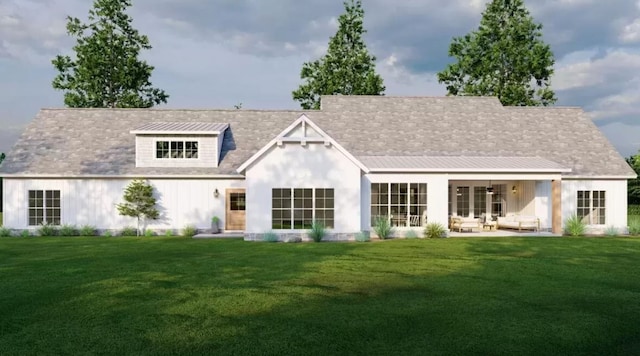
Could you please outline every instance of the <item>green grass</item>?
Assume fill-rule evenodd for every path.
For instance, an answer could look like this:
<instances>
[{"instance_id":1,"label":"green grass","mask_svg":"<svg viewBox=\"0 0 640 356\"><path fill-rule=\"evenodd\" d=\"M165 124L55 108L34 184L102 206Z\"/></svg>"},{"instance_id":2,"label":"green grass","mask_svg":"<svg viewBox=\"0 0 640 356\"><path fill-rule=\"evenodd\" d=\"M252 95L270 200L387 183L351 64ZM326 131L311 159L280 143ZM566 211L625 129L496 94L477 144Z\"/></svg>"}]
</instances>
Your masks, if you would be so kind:
<instances>
[{"instance_id":1,"label":"green grass","mask_svg":"<svg viewBox=\"0 0 640 356\"><path fill-rule=\"evenodd\" d=\"M461 238L422 240L395 240L371 243L273 244L244 242L240 240L199 240L160 237L151 239L143 238L54 238L0 239L0 355L52 354L236 354L240 355L329 354L369 355L432 354L487 354L524 355L555 354L633 354L640 350L640 278L636 278L640 264L640 238Z\"/></svg>"}]
</instances>

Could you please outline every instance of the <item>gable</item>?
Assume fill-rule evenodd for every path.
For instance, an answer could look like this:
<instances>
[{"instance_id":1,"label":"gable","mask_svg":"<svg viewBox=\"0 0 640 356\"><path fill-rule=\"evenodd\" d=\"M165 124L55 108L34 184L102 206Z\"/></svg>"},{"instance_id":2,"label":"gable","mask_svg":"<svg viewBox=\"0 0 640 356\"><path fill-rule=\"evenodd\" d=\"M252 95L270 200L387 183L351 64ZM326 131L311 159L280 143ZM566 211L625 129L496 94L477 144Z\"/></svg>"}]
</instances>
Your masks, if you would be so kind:
<instances>
[{"instance_id":1,"label":"gable","mask_svg":"<svg viewBox=\"0 0 640 356\"><path fill-rule=\"evenodd\" d=\"M323 134L319 132L311 125L307 124L307 120L300 120L300 122L297 122L297 126L294 127L282 137L287 138L297 138L301 139L310 138L324 138Z\"/></svg>"},{"instance_id":2,"label":"gable","mask_svg":"<svg viewBox=\"0 0 640 356\"><path fill-rule=\"evenodd\" d=\"M369 172L368 168L364 165L330 136L323 131L320 127L310 120L307 116L303 114L288 127L279 134L259 151L241 165L237 170L238 173L242 173L270 150L274 146L281 146L287 143L298 143L303 146L312 143L321 143L325 145L334 147L354 164L363 171L367 173Z\"/></svg>"}]
</instances>

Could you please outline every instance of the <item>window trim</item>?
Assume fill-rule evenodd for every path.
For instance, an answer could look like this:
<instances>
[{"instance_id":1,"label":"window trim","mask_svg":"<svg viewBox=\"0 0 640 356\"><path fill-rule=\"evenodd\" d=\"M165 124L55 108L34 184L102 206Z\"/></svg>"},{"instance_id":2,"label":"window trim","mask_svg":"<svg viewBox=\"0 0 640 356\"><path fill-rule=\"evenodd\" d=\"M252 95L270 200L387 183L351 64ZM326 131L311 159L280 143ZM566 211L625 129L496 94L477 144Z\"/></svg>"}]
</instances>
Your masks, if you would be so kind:
<instances>
[{"instance_id":1,"label":"window trim","mask_svg":"<svg viewBox=\"0 0 640 356\"><path fill-rule=\"evenodd\" d=\"M58 189L27 189L26 194L26 224L29 228L33 228L41 226L43 221L47 221L49 225L56 226L62 226L63 222L63 203L62 190ZM30 192L42 192L42 207L38 207L32 208L30 205ZM58 192L59 198L59 207L47 207L47 192ZM31 218L30 213L32 209L42 210L42 222L36 225L31 225ZM50 222L47 218L47 210L52 210L59 210L59 224L54 224Z\"/></svg>"},{"instance_id":2,"label":"window trim","mask_svg":"<svg viewBox=\"0 0 640 356\"><path fill-rule=\"evenodd\" d=\"M290 231L297 232L308 231L310 228L295 228L295 223L296 219L295 212L300 211L308 210L308 208L304 208L304 200L308 198L304 197L300 198L303 202L303 208L296 208L295 203L296 198L295 193L296 190L311 190L312 214L312 221L316 221L316 214L318 210L322 210L323 212L332 211L334 216L331 219L323 218L322 221L332 220L333 223L331 227L324 226L326 230L334 230L336 224L335 205L335 188L315 187L310 188L308 187L271 187L271 209L270 207L271 214L271 228L275 231ZM274 208L273 202L274 196L272 191L277 190L290 190L290 208ZM283 211L290 211L290 217L289 221L291 227L282 229L274 228L273 223L274 220L273 215L274 210ZM317 208L317 192L320 188L326 192L326 190L333 190L333 197L332 199L333 203L332 208ZM302 220L304 223L304 215Z\"/></svg>"},{"instance_id":3,"label":"window trim","mask_svg":"<svg viewBox=\"0 0 640 356\"><path fill-rule=\"evenodd\" d=\"M197 161L201 160L202 153L201 146L201 140L197 138L186 138L182 139L172 138L163 138L157 137L153 139L152 150L152 154L153 160L158 161L168 161L172 162L179 161L185 161L190 162ZM182 153L183 151L183 157L179 158L172 158L172 152L171 147L173 142L181 142L183 146ZM169 157L165 158L161 158L157 157L158 150L158 146L157 146L159 142L168 142L168 147ZM186 158L187 148L187 143L193 143L193 142L197 143L197 150L198 158Z\"/></svg>"}]
</instances>

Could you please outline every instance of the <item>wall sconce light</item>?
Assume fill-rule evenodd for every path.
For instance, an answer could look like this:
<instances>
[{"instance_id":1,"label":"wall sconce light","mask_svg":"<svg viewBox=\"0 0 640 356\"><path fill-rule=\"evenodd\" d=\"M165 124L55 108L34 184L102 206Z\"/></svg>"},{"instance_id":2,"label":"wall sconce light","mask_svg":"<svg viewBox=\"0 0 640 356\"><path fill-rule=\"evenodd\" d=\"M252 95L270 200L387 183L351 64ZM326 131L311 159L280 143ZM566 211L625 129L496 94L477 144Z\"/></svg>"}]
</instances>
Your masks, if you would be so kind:
<instances>
[{"instance_id":1,"label":"wall sconce light","mask_svg":"<svg viewBox=\"0 0 640 356\"><path fill-rule=\"evenodd\" d=\"M517 193L517 189L515 185L511 188L513 189L511 190L513 194L516 194Z\"/></svg>"},{"instance_id":2,"label":"wall sconce light","mask_svg":"<svg viewBox=\"0 0 640 356\"><path fill-rule=\"evenodd\" d=\"M219 197L219 192L217 188L214 190L214 197L217 198Z\"/></svg>"}]
</instances>

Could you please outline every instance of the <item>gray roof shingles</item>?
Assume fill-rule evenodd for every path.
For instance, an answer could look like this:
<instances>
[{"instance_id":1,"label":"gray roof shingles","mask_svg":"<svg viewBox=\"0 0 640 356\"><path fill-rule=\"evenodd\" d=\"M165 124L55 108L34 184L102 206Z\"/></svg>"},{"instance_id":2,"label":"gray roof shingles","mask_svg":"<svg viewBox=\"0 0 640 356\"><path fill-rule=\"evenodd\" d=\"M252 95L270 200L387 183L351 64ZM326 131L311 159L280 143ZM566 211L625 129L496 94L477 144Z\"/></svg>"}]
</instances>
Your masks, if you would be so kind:
<instances>
[{"instance_id":1,"label":"gray roof shingles","mask_svg":"<svg viewBox=\"0 0 640 356\"><path fill-rule=\"evenodd\" d=\"M0 173L21 175L98 176L137 175L237 175L237 168L304 113L354 156L445 156L482 157L540 157L572 170L569 176L635 176L632 170L585 113L580 108L520 108L502 107L497 99L472 97L417 98L411 97L332 96L322 98L322 111L184 110L140 109L43 109L27 127L0 169ZM129 132L144 125L165 122L229 123L229 128L225 132L220 166L216 168L135 168L135 136Z\"/></svg>"}]
</instances>

